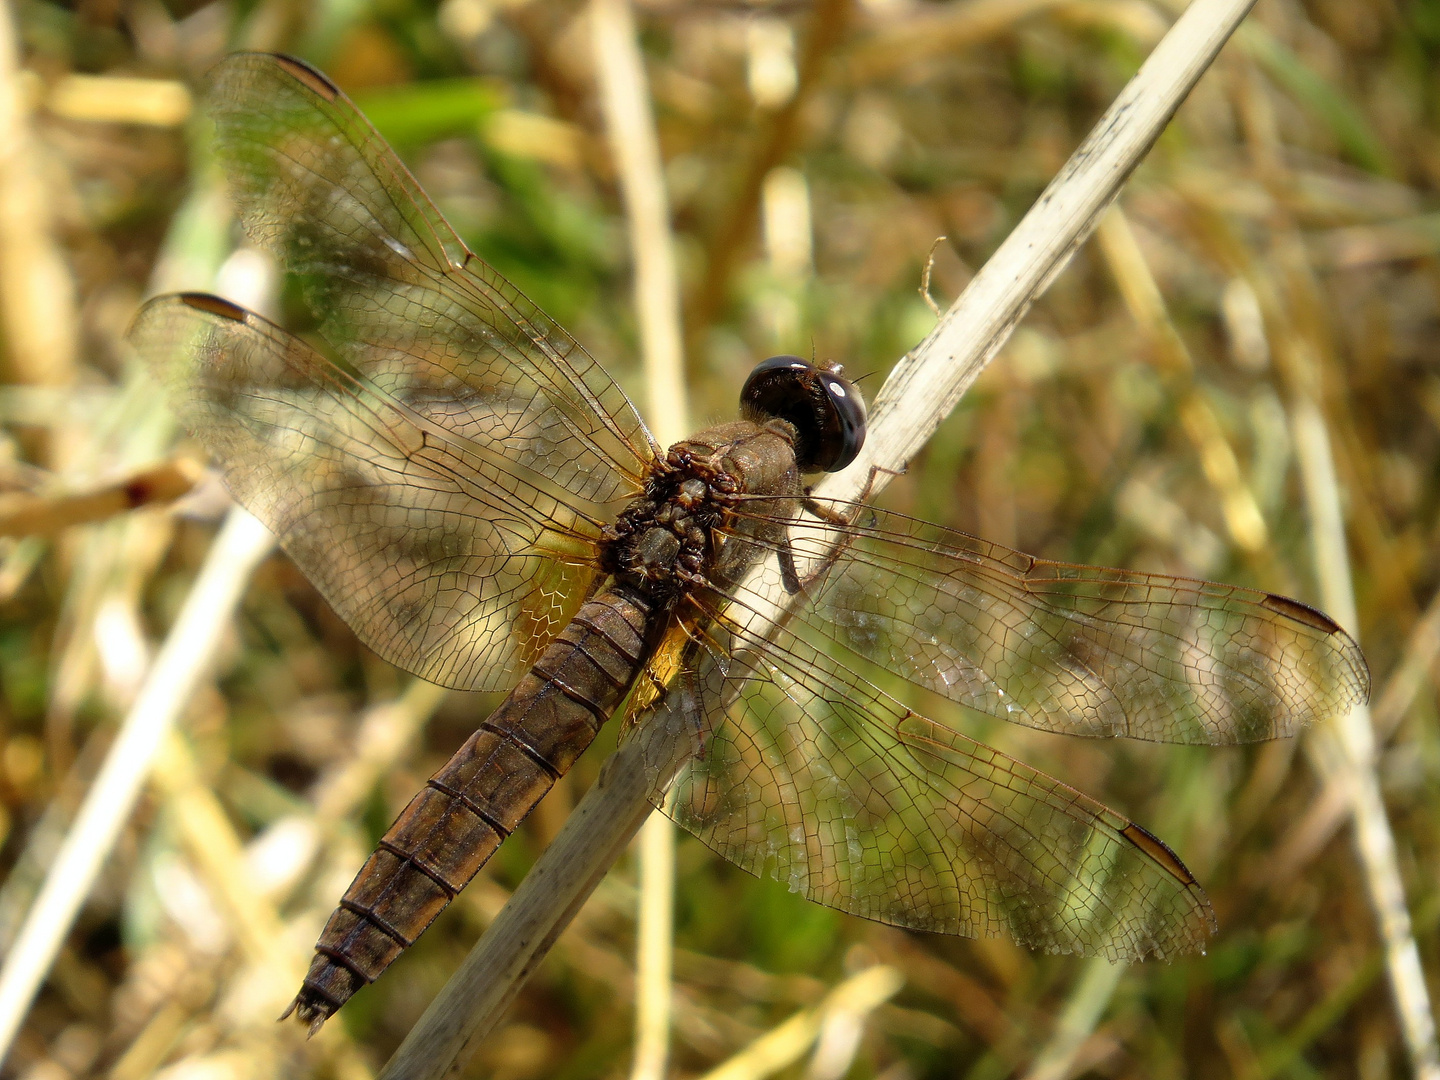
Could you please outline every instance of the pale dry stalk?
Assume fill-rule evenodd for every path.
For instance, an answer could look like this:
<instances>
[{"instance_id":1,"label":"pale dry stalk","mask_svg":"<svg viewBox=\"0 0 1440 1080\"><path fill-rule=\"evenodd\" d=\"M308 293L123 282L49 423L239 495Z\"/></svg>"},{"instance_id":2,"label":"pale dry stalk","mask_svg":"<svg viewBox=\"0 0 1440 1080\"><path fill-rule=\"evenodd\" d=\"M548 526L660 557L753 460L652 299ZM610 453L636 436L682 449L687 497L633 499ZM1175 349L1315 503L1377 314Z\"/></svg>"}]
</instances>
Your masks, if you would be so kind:
<instances>
[{"instance_id":1,"label":"pale dry stalk","mask_svg":"<svg viewBox=\"0 0 1440 1080\"><path fill-rule=\"evenodd\" d=\"M97 775L0 972L0 1059L8 1052L17 1031L97 875L126 822L162 746L202 678L208 674L218 646L256 565L274 548L273 536L252 515L236 506L230 512L173 627L160 650Z\"/></svg>"},{"instance_id":2,"label":"pale dry stalk","mask_svg":"<svg viewBox=\"0 0 1440 1080\"><path fill-rule=\"evenodd\" d=\"M1343 772L1350 796L1356 844L1385 954L1387 971L1413 1073L1419 1080L1440 1080L1440 1055L1431 1003L1414 935L1392 833L1376 770L1376 743L1369 705L1359 705L1332 725L1321 727L1311 734L1312 760L1327 782ZM1291 407L1291 421L1311 528L1316 571L1324 606L1353 635L1358 635L1358 617L1346 541L1345 523L1328 431L1321 411L1312 398L1301 393Z\"/></svg>"},{"instance_id":3,"label":"pale dry stalk","mask_svg":"<svg viewBox=\"0 0 1440 1080\"><path fill-rule=\"evenodd\" d=\"M31 133L28 85L20 78L20 58L13 20L14 6L0 6L0 323L5 329L5 350L15 381L40 385L68 385L74 382L77 340L74 279L64 256L51 234L53 215L42 170L44 159Z\"/></svg>"}]
</instances>

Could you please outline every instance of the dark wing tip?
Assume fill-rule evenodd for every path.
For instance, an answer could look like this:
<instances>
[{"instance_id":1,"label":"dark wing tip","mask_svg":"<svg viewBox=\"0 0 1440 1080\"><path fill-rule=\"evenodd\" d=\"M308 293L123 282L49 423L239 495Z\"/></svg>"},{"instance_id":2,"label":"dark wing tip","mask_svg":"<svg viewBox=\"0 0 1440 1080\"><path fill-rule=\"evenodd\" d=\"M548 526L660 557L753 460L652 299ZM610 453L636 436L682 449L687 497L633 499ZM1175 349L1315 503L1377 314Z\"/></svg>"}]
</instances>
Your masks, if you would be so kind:
<instances>
[{"instance_id":1,"label":"dark wing tip","mask_svg":"<svg viewBox=\"0 0 1440 1080\"><path fill-rule=\"evenodd\" d=\"M1315 608L1290 598L1276 594L1267 594L1262 602L1263 606L1286 617L1328 634L1344 633L1341 627L1327 615Z\"/></svg>"},{"instance_id":2,"label":"dark wing tip","mask_svg":"<svg viewBox=\"0 0 1440 1080\"><path fill-rule=\"evenodd\" d=\"M249 312L234 303L212 294L196 292L184 292L176 294L179 301L189 307L222 318L241 323L246 321Z\"/></svg>"},{"instance_id":3,"label":"dark wing tip","mask_svg":"<svg viewBox=\"0 0 1440 1080\"><path fill-rule=\"evenodd\" d=\"M1195 886L1197 882L1193 875L1169 846L1157 836L1132 821L1119 832L1125 839L1138 848L1186 887Z\"/></svg>"},{"instance_id":4,"label":"dark wing tip","mask_svg":"<svg viewBox=\"0 0 1440 1080\"><path fill-rule=\"evenodd\" d=\"M330 79L317 69L299 58L286 54L273 54L274 62L298 81L327 101L336 101L341 95L341 91Z\"/></svg>"},{"instance_id":5,"label":"dark wing tip","mask_svg":"<svg viewBox=\"0 0 1440 1080\"><path fill-rule=\"evenodd\" d=\"M1284 617L1312 628L1337 639L1336 646L1349 670L1345 690L1337 698L1345 708L1368 702L1371 689L1371 677L1367 662L1358 644L1343 628L1324 612L1296 600L1276 594L1268 594L1261 602L1262 606Z\"/></svg>"},{"instance_id":6,"label":"dark wing tip","mask_svg":"<svg viewBox=\"0 0 1440 1080\"><path fill-rule=\"evenodd\" d=\"M1160 838L1135 822L1129 821L1117 829L1119 836L1135 847L1152 863L1158 866L1182 887L1180 895L1188 908L1183 915L1170 922L1164 935L1139 945L1128 958L1141 959L1151 956L1165 961L1181 955L1205 954L1207 940L1219 930L1212 905L1197 880L1173 850ZM1116 950L1119 956L1125 959L1123 950Z\"/></svg>"}]
</instances>

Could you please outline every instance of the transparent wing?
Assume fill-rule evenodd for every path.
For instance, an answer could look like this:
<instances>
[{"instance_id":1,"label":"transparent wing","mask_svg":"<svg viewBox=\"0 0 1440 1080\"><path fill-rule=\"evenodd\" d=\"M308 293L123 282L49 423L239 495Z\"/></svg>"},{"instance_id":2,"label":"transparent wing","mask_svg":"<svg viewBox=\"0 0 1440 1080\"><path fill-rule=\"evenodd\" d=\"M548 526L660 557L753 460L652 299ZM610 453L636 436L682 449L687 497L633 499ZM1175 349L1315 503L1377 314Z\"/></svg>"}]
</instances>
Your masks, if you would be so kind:
<instances>
[{"instance_id":1,"label":"transparent wing","mask_svg":"<svg viewBox=\"0 0 1440 1080\"><path fill-rule=\"evenodd\" d=\"M461 689L503 689L531 664L591 591L597 522L481 438L469 439L374 385L358 378L264 319L213 296L187 294L157 298L140 310L130 339L166 386L183 423L203 438L236 498L276 532L283 547L363 641L387 660L430 681ZM538 418L509 415L498 402L472 402L468 431L507 428L506 450L545 437Z\"/></svg>"},{"instance_id":2,"label":"transparent wing","mask_svg":"<svg viewBox=\"0 0 1440 1080\"><path fill-rule=\"evenodd\" d=\"M216 126L216 148L246 234L274 255L298 286L326 341L376 389L485 450L498 452L582 500L606 505L637 491L656 448L631 403L608 375L571 337L465 246L396 156L345 95L318 72L293 58L254 53L230 56L211 73L206 104ZM520 424L528 433L524 441L510 438Z\"/></svg>"},{"instance_id":3,"label":"transparent wing","mask_svg":"<svg viewBox=\"0 0 1440 1080\"><path fill-rule=\"evenodd\" d=\"M771 876L807 898L860 916L910 928L969 936L1008 936L1028 947L1126 960L1202 951L1214 919L1204 893L1175 855L1143 828L1067 786L907 708L783 627L767 642L745 631L746 605L738 600L722 615L707 611L705 636L689 648L668 693L630 732L661 760L656 739L696 731L704 747L667 789L654 792L656 806L723 856L758 876Z\"/></svg>"},{"instance_id":4,"label":"transparent wing","mask_svg":"<svg viewBox=\"0 0 1440 1080\"><path fill-rule=\"evenodd\" d=\"M1296 601L1263 592L1197 580L1047 561L906 517L864 509L857 525L837 526L809 517L790 527L790 542L800 575L814 577L790 623L793 633L883 686L893 675L956 703L1026 726L1074 735L1115 736L1191 744L1233 744L1291 735L1309 724L1344 712L1369 696L1369 672L1357 644L1326 616ZM763 560L768 586L779 581L779 559Z\"/></svg>"}]
</instances>

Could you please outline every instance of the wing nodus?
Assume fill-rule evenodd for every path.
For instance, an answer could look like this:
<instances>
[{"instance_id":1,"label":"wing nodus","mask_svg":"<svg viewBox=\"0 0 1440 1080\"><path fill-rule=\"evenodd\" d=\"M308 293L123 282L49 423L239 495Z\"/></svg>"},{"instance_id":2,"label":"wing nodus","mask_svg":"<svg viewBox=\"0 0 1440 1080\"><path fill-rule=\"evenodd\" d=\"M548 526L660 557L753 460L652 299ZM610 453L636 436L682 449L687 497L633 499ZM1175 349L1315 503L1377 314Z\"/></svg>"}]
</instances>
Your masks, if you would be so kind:
<instances>
[{"instance_id":1,"label":"wing nodus","mask_svg":"<svg viewBox=\"0 0 1440 1080\"><path fill-rule=\"evenodd\" d=\"M326 925L301 990L289 1008L314 1031L361 987L371 982L414 941L475 874L588 745L621 701L644 661L654 607L632 589L618 587L604 591L588 601L505 700L399 815L355 878Z\"/></svg>"}]
</instances>

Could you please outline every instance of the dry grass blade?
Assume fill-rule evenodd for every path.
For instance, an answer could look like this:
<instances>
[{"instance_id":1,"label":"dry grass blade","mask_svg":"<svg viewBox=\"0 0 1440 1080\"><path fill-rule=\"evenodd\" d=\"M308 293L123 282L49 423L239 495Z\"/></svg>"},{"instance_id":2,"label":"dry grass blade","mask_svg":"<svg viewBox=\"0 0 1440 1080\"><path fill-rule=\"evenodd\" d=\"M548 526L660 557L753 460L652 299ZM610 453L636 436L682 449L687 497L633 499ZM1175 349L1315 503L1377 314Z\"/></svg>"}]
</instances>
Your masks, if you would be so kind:
<instances>
[{"instance_id":1,"label":"dry grass blade","mask_svg":"<svg viewBox=\"0 0 1440 1080\"><path fill-rule=\"evenodd\" d=\"M1393 735L1408 711L1431 677L1431 672L1440 654L1440 594L1437 594L1411 630L1402 659L1374 700L1370 713L1377 747L1382 745ZM1271 889L1282 889L1325 845L1351 810L1350 774L1338 771L1327 776L1324 787L1317 793L1266 871Z\"/></svg>"},{"instance_id":2,"label":"dry grass blade","mask_svg":"<svg viewBox=\"0 0 1440 1080\"><path fill-rule=\"evenodd\" d=\"M858 973L836 986L818 1006L802 1011L758 1039L732 1058L704 1075L701 1080L760 1080L781 1071L800 1059L823 1035L828 1018L838 1016L853 1029L862 1023L865 1016L894 996L904 984L904 978L898 969L884 965L876 965ZM838 1075L832 1071L826 1071L812 1062L811 1074Z\"/></svg>"},{"instance_id":3,"label":"dry grass blade","mask_svg":"<svg viewBox=\"0 0 1440 1080\"><path fill-rule=\"evenodd\" d=\"M255 567L274 547L270 533L248 513L235 507L216 539L203 569L129 713L62 846L0 972L0 1057L6 1053L36 992L48 972L63 939L132 808L169 731L185 709L196 686L208 671L216 648Z\"/></svg>"},{"instance_id":4,"label":"dry grass blade","mask_svg":"<svg viewBox=\"0 0 1440 1080\"><path fill-rule=\"evenodd\" d=\"M49 94L46 105L52 113L70 119L92 122L124 123L160 127L173 127L184 123L191 113L193 104L189 90L183 83L171 80L71 75L58 81Z\"/></svg>"},{"instance_id":5,"label":"dry grass blade","mask_svg":"<svg viewBox=\"0 0 1440 1080\"><path fill-rule=\"evenodd\" d=\"M897 470L913 456L1002 345L1036 298L1061 270L1252 5L1252 0L1197 0L1184 13L1040 198L927 339L898 364L876 400L866 447L854 466L823 484L817 493L829 498L853 498L873 482L875 469ZM424 1015L381 1075L387 1080L433 1080L446 1074L494 1025L525 979L647 813L650 778L626 775L641 768L634 739L607 762L604 781L590 791L498 919ZM667 748L676 769L687 757L691 732L675 731Z\"/></svg>"},{"instance_id":6,"label":"dry grass blade","mask_svg":"<svg viewBox=\"0 0 1440 1080\"><path fill-rule=\"evenodd\" d=\"M1098 230L1098 241L1115 276L1126 305L1150 344L1163 377L1172 385L1172 393L1179 399L1178 412L1184 431L1194 446L1205 475L1221 500L1225 521L1233 543L1252 556L1264 550L1269 538L1264 520L1253 494L1245 484L1237 458L1210 404L1193 384L1194 364L1188 350L1170 318L1163 297L1123 212L1115 205L1103 218Z\"/></svg>"}]
</instances>

